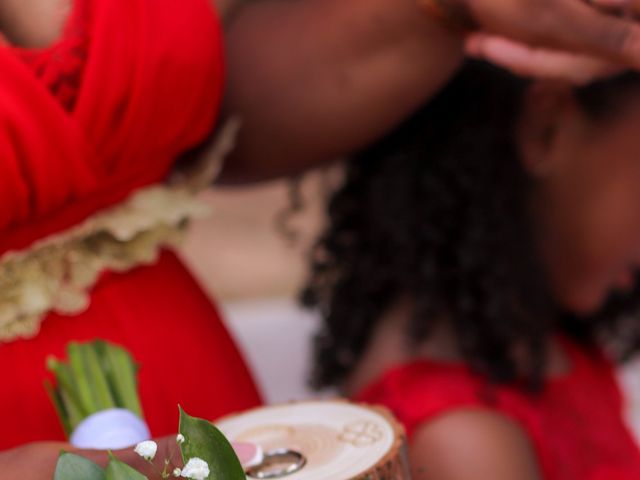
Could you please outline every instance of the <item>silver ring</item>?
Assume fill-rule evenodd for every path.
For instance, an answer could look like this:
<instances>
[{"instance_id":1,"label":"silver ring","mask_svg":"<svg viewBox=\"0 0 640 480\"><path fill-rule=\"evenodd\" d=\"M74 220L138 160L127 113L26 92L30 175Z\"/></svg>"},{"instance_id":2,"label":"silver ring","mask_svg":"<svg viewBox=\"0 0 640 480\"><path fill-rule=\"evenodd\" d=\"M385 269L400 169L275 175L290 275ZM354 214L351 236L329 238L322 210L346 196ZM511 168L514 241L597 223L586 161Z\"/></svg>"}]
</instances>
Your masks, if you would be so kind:
<instances>
[{"instance_id":1,"label":"silver ring","mask_svg":"<svg viewBox=\"0 0 640 480\"><path fill-rule=\"evenodd\" d=\"M273 479L285 477L301 470L306 465L307 461L304 455L293 450L285 449L278 449L265 453L263 461L259 465L252 467L246 472L248 476L258 479Z\"/></svg>"}]
</instances>

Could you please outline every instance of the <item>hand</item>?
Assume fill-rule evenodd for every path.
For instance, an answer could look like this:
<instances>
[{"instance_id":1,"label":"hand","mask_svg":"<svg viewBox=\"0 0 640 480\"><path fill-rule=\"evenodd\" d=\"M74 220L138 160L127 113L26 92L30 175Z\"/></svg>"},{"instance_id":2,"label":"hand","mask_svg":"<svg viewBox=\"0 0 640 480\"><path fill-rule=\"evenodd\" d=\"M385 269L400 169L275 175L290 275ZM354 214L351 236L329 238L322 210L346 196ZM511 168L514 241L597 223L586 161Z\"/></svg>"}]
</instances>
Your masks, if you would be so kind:
<instances>
[{"instance_id":1,"label":"hand","mask_svg":"<svg viewBox=\"0 0 640 480\"><path fill-rule=\"evenodd\" d=\"M640 68L640 28L634 19L636 13L640 11L640 0L592 0L589 5L582 0L454 0L468 10L468 14L476 23L480 31L469 36L466 47L467 53L475 57L486 59L523 75L565 79L580 84L601 76L606 76L628 67Z\"/></svg>"},{"instance_id":2,"label":"hand","mask_svg":"<svg viewBox=\"0 0 640 480\"><path fill-rule=\"evenodd\" d=\"M56 442L42 442L25 445L11 450L0 452L0 470L2 478L28 480L51 480L60 451L69 448L67 444Z\"/></svg>"},{"instance_id":3,"label":"hand","mask_svg":"<svg viewBox=\"0 0 640 480\"><path fill-rule=\"evenodd\" d=\"M145 460L135 453L133 447L121 450L114 453L117 459L126 463L145 475L151 480L160 479L159 472L164 471L164 460L169 459L172 463L172 468L183 466L182 460L179 447L176 441L176 435L170 436L155 440L158 445L158 449L152 466ZM257 459L261 459L262 455L261 451L256 445L248 443L233 443L234 449L242 465L246 468L255 465ZM88 458L102 466L106 466L108 459L106 452L98 451L80 451L71 449L70 451Z\"/></svg>"},{"instance_id":4,"label":"hand","mask_svg":"<svg viewBox=\"0 0 640 480\"><path fill-rule=\"evenodd\" d=\"M640 26L631 18L625 18L612 15L607 12L616 5L625 11L631 4L631 0L594 0L588 4L583 0L466 0L471 15L484 33L495 35L533 47L583 54L602 58L609 61L640 68Z\"/></svg>"},{"instance_id":5,"label":"hand","mask_svg":"<svg viewBox=\"0 0 640 480\"><path fill-rule=\"evenodd\" d=\"M107 452L97 451L79 450L64 442L39 442L25 445L8 451L0 452L0 470L3 478L27 480L51 480L61 451L66 451L81 455L104 467L108 461ZM173 460L181 467L181 461L174 435L160 439L156 440L158 447L154 469L143 459L138 456L131 448L115 452L114 455L120 460L132 466L152 479L159 478L154 471L162 471L164 459L170 457L173 451ZM234 444L234 448L244 466L255 458L256 450L252 444Z\"/></svg>"},{"instance_id":6,"label":"hand","mask_svg":"<svg viewBox=\"0 0 640 480\"><path fill-rule=\"evenodd\" d=\"M481 33L477 33L469 36L466 41L465 49L468 55L475 58L484 59L509 70L520 76L564 80L576 85L584 85L600 78L605 78L625 70L623 66L597 57L565 51L531 47L525 44L502 37Z\"/></svg>"},{"instance_id":7,"label":"hand","mask_svg":"<svg viewBox=\"0 0 640 480\"><path fill-rule=\"evenodd\" d=\"M60 442L38 442L21 446L11 450L0 452L0 470L3 478L27 480L51 480L61 451L71 452L87 458L104 467L108 461L107 452L99 451L79 450L66 443ZM141 458L131 448L123 450L114 453L117 458L129 464L138 470L148 475L150 479L159 478L154 476L154 470L146 461ZM171 447L176 452L175 436L158 440L157 467L162 470L162 462L169 454ZM179 455L174 455L174 458L179 459Z\"/></svg>"}]
</instances>

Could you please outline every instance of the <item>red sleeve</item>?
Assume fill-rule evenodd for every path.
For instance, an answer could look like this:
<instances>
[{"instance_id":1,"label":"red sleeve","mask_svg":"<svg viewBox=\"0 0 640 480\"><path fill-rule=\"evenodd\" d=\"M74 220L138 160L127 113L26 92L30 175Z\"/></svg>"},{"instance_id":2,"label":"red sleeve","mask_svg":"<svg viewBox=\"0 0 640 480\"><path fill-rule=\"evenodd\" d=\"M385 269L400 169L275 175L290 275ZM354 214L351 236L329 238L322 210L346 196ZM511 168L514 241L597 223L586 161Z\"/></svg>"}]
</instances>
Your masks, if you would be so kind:
<instances>
[{"instance_id":1,"label":"red sleeve","mask_svg":"<svg viewBox=\"0 0 640 480\"><path fill-rule=\"evenodd\" d=\"M427 362L418 362L389 371L379 382L370 386L359 395L357 399L368 403L381 404L391 409L404 425L410 438L421 424L447 412L462 408L478 408L498 410L504 407L505 395L499 391L492 391L486 382L468 372L465 367L457 365L438 365Z\"/></svg>"}]
</instances>

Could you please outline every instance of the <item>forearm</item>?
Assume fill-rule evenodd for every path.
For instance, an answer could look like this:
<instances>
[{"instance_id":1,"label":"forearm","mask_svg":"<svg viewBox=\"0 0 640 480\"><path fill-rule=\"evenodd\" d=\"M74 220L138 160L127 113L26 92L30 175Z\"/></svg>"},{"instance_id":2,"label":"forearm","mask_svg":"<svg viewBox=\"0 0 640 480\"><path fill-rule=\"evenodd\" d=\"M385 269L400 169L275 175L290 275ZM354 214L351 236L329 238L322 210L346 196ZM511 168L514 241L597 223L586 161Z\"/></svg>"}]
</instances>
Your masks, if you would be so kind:
<instances>
[{"instance_id":1,"label":"forearm","mask_svg":"<svg viewBox=\"0 0 640 480\"><path fill-rule=\"evenodd\" d=\"M0 478L28 480L50 480L53 476L60 453L64 451L80 455L104 467L108 464L109 458L107 451L89 450L81 450L63 442L41 442L26 445L10 450L0 452ZM163 459L171 457L180 466L180 456L173 436L158 440L158 453L156 457L156 470L163 470ZM135 453L131 447L113 453L120 460L130 465L153 478L154 469L144 460Z\"/></svg>"},{"instance_id":2,"label":"forearm","mask_svg":"<svg viewBox=\"0 0 640 480\"><path fill-rule=\"evenodd\" d=\"M254 180L295 173L315 164L342 156L366 145L392 128L434 94L456 70L462 59L461 40L433 22L417 8L415 0L262 0L246 6L228 31L228 83L226 114L241 114L244 124L237 150L229 160L222 181L233 182Z\"/></svg>"},{"instance_id":3,"label":"forearm","mask_svg":"<svg viewBox=\"0 0 640 480\"><path fill-rule=\"evenodd\" d=\"M33 444L10 450L4 451L0 451L0 470L2 473L2 478L12 478L30 480L47 480L52 478L55 467L60 450L64 445L60 443L42 443L38 444Z\"/></svg>"}]
</instances>

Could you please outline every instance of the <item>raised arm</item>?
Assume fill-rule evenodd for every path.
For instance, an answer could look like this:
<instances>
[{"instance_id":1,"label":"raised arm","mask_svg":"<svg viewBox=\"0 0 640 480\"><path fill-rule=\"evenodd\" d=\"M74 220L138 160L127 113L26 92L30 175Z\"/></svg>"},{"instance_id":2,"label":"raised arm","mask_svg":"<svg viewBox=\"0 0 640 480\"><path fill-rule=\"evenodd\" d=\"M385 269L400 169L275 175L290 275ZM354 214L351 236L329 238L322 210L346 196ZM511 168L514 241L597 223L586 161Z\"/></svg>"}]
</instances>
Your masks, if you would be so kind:
<instances>
[{"instance_id":1,"label":"raised arm","mask_svg":"<svg viewBox=\"0 0 640 480\"><path fill-rule=\"evenodd\" d=\"M223 180L232 182L262 179L296 172L321 161L338 157L365 145L388 130L430 97L455 71L463 58L461 38L441 27L420 10L415 0L260 0L248 4L231 25L227 35L228 51L227 113L240 113L245 121L238 152L228 161Z\"/></svg>"},{"instance_id":2,"label":"raised arm","mask_svg":"<svg viewBox=\"0 0 640 480\"><path fill-rule=\"evenodd\" d=\"M242 3L228 29L228 84L226 114L240 114L245 121L237 151L227 163L222 182L244 182L295 173L315 164L345 155L369 143L394 126L436 92L456 70L463 58L463 35L444 28L427 14L420 4L442 5L455 11L466 10L480 31L490 34L489 41L475 41L470 49L475 56L486 57L527 75L564 76L576 81L585 81L600 69L602 60L634 66L640 65L640 30L634 21L611 16L580 0L244 0L215 0L227 5ZM544 55L548 49L561 54Z\"/></svg>"}]
</instances>

